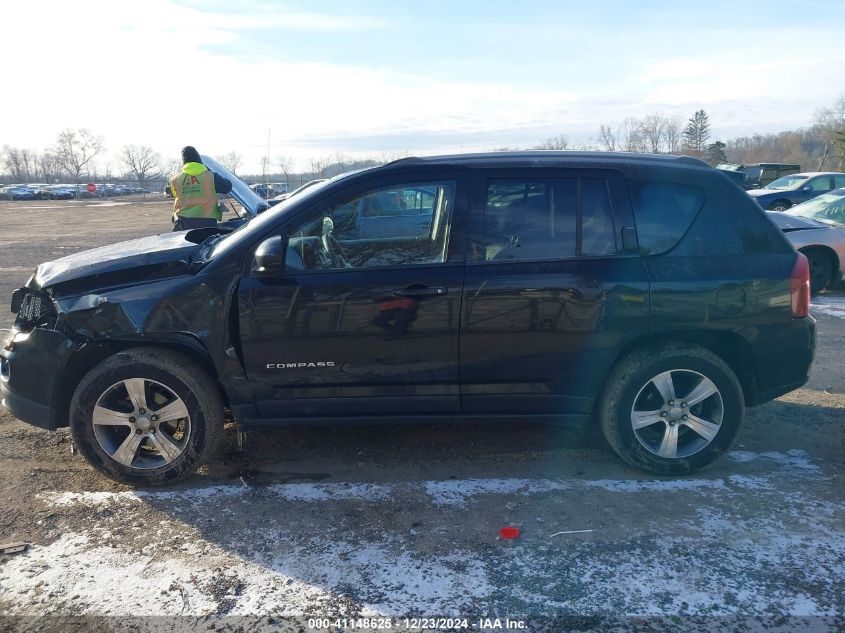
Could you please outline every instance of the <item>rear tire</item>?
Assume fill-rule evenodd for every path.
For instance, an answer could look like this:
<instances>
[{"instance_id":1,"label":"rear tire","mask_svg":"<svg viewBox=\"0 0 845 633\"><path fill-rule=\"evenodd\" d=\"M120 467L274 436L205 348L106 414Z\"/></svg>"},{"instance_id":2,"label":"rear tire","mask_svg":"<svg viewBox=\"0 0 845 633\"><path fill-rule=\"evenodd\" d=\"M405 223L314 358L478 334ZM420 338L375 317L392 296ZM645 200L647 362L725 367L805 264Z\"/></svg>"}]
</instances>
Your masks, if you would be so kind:
<instances>
[{"instance_id":1,"label":"rear tire","mask_svg":"<svg viewBox=\"0 0 845 633\"><path fill-rule=\"evenodd\" d=\"M742 388L735 374L723 360L705 348L678 343L672 343L637 350L625 357L612 370L602 394L599 409L599 419L603 433L609 445L626 463L654 474L675 475L691 473L708 465L728 450L744 421L745 406Z\"/></svg>"},{"instance_id":2,"label":"rear tire","mask_svg":"<svg viewBox=\"0 0 845 633\"><path fill-rule=\"evenodd\" d=\"M135 486L153 486L171 483L190 475L213 451L223 433L223 406L217 386L204 369L183 355L159 348L133 348L113 355L94 367L82 380L74 392L70 406L70 426L75 443L88 462L108 477Z\"/></svg>"}]
</instances>

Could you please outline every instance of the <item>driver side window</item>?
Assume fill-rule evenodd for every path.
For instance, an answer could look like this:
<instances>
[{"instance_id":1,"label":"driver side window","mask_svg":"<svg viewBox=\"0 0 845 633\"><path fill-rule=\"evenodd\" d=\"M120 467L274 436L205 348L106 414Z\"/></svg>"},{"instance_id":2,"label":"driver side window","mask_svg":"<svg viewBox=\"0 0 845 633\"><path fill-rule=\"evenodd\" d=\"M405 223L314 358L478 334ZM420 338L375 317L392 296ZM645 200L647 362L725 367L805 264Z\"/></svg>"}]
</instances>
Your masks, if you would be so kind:
<instances>
[{"instance_id":1,"label":"driver side window","mask_svg":"<svg viewBox=\"0 0 845 633\"><path fill-rule=\"evenodd\" d=\"M402 184L367 191L313 215L289 233L286 267L290 270L306 271L315 270L354 269L444 263L446 255L449 223L454 202L455 183L451 181L439 181Z\"/></svg>"}]
</instances>

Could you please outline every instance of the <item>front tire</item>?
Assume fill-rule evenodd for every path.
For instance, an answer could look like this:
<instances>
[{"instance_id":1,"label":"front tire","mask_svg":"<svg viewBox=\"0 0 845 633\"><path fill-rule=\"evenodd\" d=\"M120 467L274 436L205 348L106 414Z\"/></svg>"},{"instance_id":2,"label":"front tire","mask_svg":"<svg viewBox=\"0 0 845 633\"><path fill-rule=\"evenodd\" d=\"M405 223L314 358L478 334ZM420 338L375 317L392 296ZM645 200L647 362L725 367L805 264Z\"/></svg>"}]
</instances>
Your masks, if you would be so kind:
<instances>
[{"instance_id":1,"label":"front tire","mask_svg":"<svg viewBox=\"0 0 845 633\"><path fill-rule=\"evenodd\" d=\"M697 346L674 343L637 350L620 361L611 372L601 397L599 416L602 431L611 448L628 464L655 474L676 475L691 473L708 465L728 450L740 428L745 416L744 396L738 380L728 365L712 352Z\"/></svg>"},{"instance_id":2,"label":"front tire","mask_svg":"<svg viewBox=\"0 0 845 633\"><path fill-rule=\"evenodd\" d=\"M781 211L779 212L785 211L790 208L791 208L792 204L787 200L778 200L770 204L769 210L776 211Z\"/></svg>"},{"instance_id":3,"label":"front tire","mask_svg":"<svg viewBox=\"0 0 845 633\"><path fill-rule=\"evenodd\" d=\"M810 281L811 295L816 295L830 286L833 280L834 270L834 266L832 258L818 249L812 250L801 251L808 259L810 271Z\"/></svg>"},{"instance_id":4,"label":"front tire","mask_svg":"<svg viewBox=\"0 0 845 633\"><path fill-rule=\"evenodd\" d=\"M174 482L191 474L213 451L223 432L223 406L217 387L204 369L183 355L159 348L134 348L115 354L94 367L83 379L74 392L70 406L70 426L75 443L88 462L108 477L135 486L155 486Z\"/></svg>"}]
</instances>

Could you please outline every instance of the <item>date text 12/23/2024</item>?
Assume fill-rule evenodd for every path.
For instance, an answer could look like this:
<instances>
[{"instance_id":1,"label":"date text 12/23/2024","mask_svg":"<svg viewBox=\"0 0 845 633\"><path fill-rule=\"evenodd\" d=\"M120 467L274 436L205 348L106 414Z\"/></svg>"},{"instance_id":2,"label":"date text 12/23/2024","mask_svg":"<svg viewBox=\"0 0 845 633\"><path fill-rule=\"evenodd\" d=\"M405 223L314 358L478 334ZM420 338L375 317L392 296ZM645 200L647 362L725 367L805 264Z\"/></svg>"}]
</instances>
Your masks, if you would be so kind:
<instances>
[{"instance_id":1,"label":"date text 12/23/2024","mask_svg":"<svg viewBox=\"0 0 845 633\"><path fill-rule=\"evenodd\" d=\"M348 630L434 630L523 630L527 628L527 624L524 620L505 618L486 617L474 618L444 617L414 617L402 618L380 617L364 617L360 618L308 618L308 628L317 631Z\"/></svg>"}]
</instances>

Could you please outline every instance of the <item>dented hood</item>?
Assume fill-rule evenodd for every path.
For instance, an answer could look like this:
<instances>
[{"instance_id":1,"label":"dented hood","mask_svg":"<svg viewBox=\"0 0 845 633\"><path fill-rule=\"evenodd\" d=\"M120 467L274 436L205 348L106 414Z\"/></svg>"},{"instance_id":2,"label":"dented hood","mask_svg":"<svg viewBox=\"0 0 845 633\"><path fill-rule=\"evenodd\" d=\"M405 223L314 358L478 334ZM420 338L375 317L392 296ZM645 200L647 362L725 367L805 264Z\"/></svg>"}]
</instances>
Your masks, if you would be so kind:
<instances>
[{"instance_id":1,"label":"dented hood","mask_svg":"<svg viewBox=\"0 0 845 633\"><path fill-rule=\"evenodd\" d=\"M188 262L198 249L198 238L193 231L168 233L127 241L81 252L39 265L29 285L39 288L50 288L55 294L64 295L86 290L94 286L124 285L189 272Z\"/></svg>"}]
</instances>

